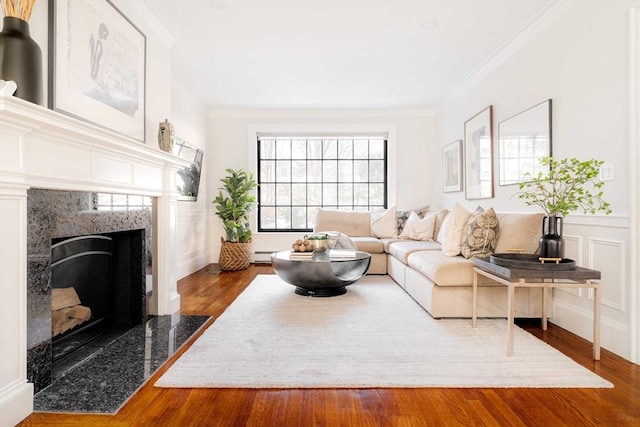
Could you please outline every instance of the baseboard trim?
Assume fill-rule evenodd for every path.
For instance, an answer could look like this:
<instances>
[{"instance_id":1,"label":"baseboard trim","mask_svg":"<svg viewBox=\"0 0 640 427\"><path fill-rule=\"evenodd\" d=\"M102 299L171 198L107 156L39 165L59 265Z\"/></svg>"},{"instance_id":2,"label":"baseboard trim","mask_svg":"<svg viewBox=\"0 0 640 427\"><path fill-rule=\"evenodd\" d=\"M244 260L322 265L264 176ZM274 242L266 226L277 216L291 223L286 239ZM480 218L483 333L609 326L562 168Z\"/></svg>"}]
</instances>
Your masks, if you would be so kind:
<instances>
[{"instance_id":1,"label":"baseboard trim","mask_svg":"<svg viewBox=\"0 0 640 427\"><path fill-rule=\"evenodd\" d=\"M551 322L591 342L593 341L592 316L592 311L573 305L561 300L553 299L553 315ZM628 344L630 341L630 331L628 327L623 324L601 316L601 347L616 354L630 361L630 350Z\"/></svg>"},{"instance_id":2,"label":"baseboard trim","mask_svg":"<svg viewBox=\"0 0 640 427\"><path fill-rule=\"evenodd\" d=\"M193 252L182 258L177 262L176 272L176 276L178 280L187 276L207 266L209 263L207 262L208 258L207 251L203 250Z\"/></svg>"},{"instance_id":3,"label":"baseboard trim","mask_svg":"<svg viewBox=\"0 0 640 427\"><path fill-rule=\"evenodd\" d=\"M25 382L18 385L5 387L5 389L0 391L0 414L3 414L0 418L0 427L11 427L16 425L30 415L33 411L33 401L34 393L33 384Z\"/></svg>"}]
</instances>

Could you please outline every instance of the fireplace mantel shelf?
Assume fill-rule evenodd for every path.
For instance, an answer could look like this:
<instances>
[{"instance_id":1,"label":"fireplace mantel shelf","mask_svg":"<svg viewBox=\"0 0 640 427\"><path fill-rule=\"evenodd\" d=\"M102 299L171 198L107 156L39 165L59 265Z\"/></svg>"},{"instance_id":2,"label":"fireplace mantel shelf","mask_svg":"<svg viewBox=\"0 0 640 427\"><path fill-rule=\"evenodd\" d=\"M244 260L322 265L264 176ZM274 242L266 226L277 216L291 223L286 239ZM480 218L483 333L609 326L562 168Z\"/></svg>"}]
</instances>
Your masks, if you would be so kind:
<instances>
[{"instance_id":1,"label":"fireplace mantel shelf","mask_svg":"<svg viewBox=\"0 0 640 427\"><path fill-rule=\"evenodd\" d=\"M174 188L165 185L158 171L168 167L174 171L189 166L188 162L131 138L78 119L11 96L0 96L0 173L5 181L21 182L24 177L26 185L50 188L71 189L79 184L78 190L86 190L88 184L107 187L101 191L119 191L126 190L137 194L160 195L163 189L170 192Z\"/></svg>"}]
</instances>

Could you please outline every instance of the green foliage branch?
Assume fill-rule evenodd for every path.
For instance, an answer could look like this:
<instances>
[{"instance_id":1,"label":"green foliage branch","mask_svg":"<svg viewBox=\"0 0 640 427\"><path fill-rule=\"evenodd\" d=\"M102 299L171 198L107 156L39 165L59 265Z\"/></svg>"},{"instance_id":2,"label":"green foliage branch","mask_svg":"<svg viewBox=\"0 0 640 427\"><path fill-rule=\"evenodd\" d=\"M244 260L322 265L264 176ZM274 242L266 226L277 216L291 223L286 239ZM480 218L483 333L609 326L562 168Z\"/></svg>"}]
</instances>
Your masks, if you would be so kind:
<instances>
[{"instance_id":1,"label":"green foliage branch","mask_svg":"<svg viewBox=\"0 0 640 427\"><path fill-rule=\"evenodd\" d=\"M216 205L217 210L216 215L222 219L227 241L245 243L251 239L252 232L249 227L248 214L251 210L251 206L255 201L255 197L249 192L257 186L252 172L246 172L242 170L226 169L227 176L221 180L224 185L220 189L219 193L213 201Z\"/></svg>"},{"instance_id":2,"label":"green foliage branch","mask_svg":"<svg viewBox=\"0 0 640 427\"><path fill-rule=\"evenodd\" d=\"M539 172L534 176L530 173L524 174L524 181L519 184L520 192L515 194L528 205L535 205L541 207L547 216L565 216L574 211L582 209L584 213L592 214L601 211L608 215L612 213L609 203L604 200L602 188L605 183L599 179L600 168L605 162L593 159L581 161L576 158L565 158L557 161L551 157L545 157L540 160L540 164L548 167L548 173Z\"/></svg>"}]
</instances>

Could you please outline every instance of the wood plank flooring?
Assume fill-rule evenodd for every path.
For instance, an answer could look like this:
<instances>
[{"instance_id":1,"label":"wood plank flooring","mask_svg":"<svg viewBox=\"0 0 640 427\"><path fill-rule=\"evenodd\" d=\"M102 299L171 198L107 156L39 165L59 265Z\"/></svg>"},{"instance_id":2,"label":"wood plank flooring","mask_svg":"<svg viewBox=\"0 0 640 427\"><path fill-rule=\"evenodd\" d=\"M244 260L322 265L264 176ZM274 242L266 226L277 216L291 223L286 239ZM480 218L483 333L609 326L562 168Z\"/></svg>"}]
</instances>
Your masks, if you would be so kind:
<instances>
[{"instance_id":1,"label":"wood plank flooring","mask_svg":"<svg viewBox=\"0 0 640 427\"><path fill-rule=\"evenodd\" d=\"M615 384L613 389L428 389L300 390L195 389L170 389L154 388L153 383L188 346L184 347L141 388L116 415L33 414L20 425L27 426L331 426L617 426L640 426L640 367L604 350L600 361L592 361L590 343L553 324L542 334L539 320L521 320L519 325L594 372ZM273 274L271 266L252 266L245 271L215 273L208 267L180 281L178 285L182 314L219 316L258 274Z\"/></svg>"}]
</instances>

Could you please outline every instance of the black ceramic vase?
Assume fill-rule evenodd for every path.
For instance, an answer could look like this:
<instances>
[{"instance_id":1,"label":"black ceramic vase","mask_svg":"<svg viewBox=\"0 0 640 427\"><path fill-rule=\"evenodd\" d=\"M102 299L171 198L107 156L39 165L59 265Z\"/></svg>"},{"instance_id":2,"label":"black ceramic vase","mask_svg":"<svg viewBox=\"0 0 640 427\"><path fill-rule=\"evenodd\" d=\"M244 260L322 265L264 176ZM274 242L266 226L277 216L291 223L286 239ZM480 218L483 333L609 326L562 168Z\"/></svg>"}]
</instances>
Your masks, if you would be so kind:
<instances>
[{"instance_id":1,"label":"black ceramic vase","mask_svg":"<svg viewBox=\"0 0 640 427\"><path fill-rule=\"evenodd\" d=\"M539 255L543 258L564 258L564 240L562 236L563 222L563 218L559 216L546 216L543 218L542 231L542 236L539 241Z\"/></svg>"},{"instance_id":2,"label":"black ceramic vase","mask_svg":"<svg viewBox=\"0 0 640 427\"><path fill-rule=\"evenodd\" d=\"M12 79L17 85L15 96L33 103L42 105L43 99L42 64L42 55L41 50L37 43L30 37L29 26L28 22L16 17L5 16L3 20L3 27L0 33L0 79L7 81Z\"/></svg>"}]
</instances>

